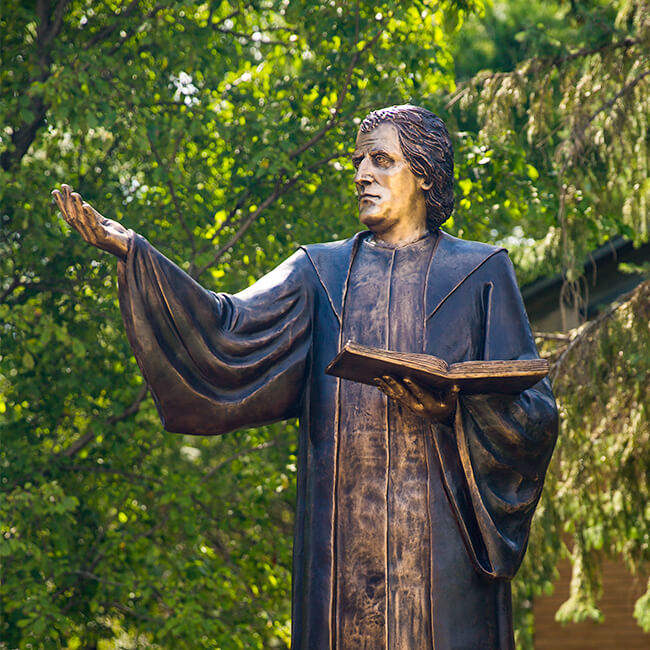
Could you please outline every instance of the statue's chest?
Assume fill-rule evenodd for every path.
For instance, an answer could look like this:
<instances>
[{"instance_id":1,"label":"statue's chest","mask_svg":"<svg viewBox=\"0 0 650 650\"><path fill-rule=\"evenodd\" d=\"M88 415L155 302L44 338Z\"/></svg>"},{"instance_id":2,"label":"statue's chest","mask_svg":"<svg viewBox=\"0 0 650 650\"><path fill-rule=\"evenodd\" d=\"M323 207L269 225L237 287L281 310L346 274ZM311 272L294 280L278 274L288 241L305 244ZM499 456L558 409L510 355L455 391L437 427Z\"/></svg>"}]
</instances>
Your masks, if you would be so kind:
<instances>
[{"instance_id":1,"label":"statue's chest","mask_svg":"<svg viewBox=\"0 0 650 650\"><path fill-rule=\"evenodd\" d=\"M362 242L351 269L343 312L343 341L352 340L360 344L389 349L422 353L424 341L424 291L427 269L433 243L430 236L423 240L401 248L387 248L373 245L366 241Z\"/></svg>"}]
</instances>

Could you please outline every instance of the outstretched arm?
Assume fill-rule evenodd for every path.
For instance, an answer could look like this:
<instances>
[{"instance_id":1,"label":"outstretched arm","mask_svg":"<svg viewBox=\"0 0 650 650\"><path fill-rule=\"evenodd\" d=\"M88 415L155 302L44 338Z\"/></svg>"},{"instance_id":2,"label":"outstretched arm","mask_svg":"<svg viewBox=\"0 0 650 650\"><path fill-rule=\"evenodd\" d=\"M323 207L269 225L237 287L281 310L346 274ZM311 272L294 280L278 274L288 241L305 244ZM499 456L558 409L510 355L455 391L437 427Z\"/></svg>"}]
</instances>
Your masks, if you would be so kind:
<instances>
[{"instance_id":1,"label":"outstretched arm","mask_svg":"<svg viewBox=\"0 0 650 650\"><path fill-rule=\"evenodd\" d=\"M83 201L82 197L77 193L72 191L70 186L63 184L60 191L55 189L52 194L66 222L76 230L77 230L85 241L122 259L126 259L132 232L123 227L120 223L103 216L89 204Z\"/></svg>"}]
</instances>

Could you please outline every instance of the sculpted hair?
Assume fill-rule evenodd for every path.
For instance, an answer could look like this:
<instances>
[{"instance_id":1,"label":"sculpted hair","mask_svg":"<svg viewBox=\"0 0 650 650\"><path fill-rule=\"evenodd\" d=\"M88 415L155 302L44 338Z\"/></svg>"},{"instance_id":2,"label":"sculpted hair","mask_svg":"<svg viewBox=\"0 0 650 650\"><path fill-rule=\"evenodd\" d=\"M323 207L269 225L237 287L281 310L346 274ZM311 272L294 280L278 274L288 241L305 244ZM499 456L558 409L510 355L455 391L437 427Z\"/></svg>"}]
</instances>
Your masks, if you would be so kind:
<instances>
[{"instance_id":1,"label":"sculpted hair","mask_svg":"<svg viewBox=\"0 0 650 650\"><path fill-rule=\"evenodd\" d=\"M432 112L416 106L406 104L383 108L370 113L360 125L360 131L365 133L375 128L382 123L389 123L395 126L403 154L413 174L423 178L431 187L424 192L427 212L427 228L434 233L450 216L454 208L453 146L444 122Z\"/></svg>"}]
</instances>

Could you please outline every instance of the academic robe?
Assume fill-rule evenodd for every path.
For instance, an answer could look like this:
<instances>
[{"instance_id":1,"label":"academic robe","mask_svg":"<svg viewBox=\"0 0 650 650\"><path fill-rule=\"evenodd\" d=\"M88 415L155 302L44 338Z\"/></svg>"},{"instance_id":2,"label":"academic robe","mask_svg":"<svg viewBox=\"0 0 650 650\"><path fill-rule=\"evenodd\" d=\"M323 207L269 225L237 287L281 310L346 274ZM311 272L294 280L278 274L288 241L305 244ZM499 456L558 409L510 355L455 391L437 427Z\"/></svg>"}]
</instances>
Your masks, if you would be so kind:
<instances>
[{"instance_id":1,"label":"academic robe","mask_svg":"<svg viewBox=\"0 0 650 650\"><path fill-rule=\"evenodd\" d=\"M292 647L298 650L337 648L337 522L339 506L341 426L347 415L341 412L343 381L325 374L324 369L341 347L350 274L359 246L370 234L362 232L349 240L303 247L268 275L235 296L206 291L140 237L134 237L125 263L119 265L120 303L129 339L167 431L210 435L298 416L300 428L293 572ZM425 440L429 479L431 539L445 540L431 548L429 603L434 649L513 648L509 580L515 575L525 552L530 524L557 434L557 412L550 386L546 379L518 396L462 395L452 424L426 423L430 433ZM510 261L504 249L457 239L440 231L428 261L423 297L423 351L453 362L475 359L532 359L537 353Z\"/></svg>"}]
</instances>

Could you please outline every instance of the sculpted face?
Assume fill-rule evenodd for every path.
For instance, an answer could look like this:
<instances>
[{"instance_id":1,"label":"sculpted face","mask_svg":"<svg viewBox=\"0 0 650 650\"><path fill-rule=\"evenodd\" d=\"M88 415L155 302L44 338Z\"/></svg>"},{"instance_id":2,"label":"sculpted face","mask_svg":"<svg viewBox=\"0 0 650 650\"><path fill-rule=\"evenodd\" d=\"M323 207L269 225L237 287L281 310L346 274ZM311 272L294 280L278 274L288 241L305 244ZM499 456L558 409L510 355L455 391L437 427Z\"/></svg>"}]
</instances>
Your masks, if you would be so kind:
<instances>
[{"instance_id":1,"label":"sculpted face","mask_svg":"<svg viewBox=\"0 0 650 650\"><path fill-rule=\"evenodd\" d=\"M424 192L429 187L422 178L414 175L402 153L396 128L391 123L382 123L367 133L359 132L352 160L357 171L354 179L359 199L359 216L362 223L376 235L388 243L397 243L410 241L418 238L426 233L426 208Z\"/></svg>"}]
</instances>

